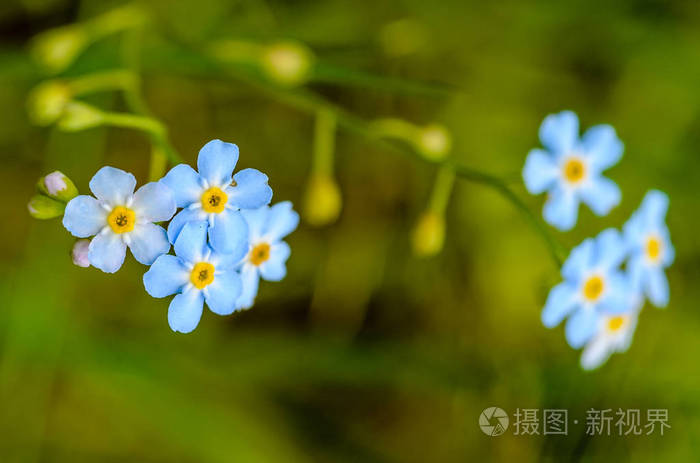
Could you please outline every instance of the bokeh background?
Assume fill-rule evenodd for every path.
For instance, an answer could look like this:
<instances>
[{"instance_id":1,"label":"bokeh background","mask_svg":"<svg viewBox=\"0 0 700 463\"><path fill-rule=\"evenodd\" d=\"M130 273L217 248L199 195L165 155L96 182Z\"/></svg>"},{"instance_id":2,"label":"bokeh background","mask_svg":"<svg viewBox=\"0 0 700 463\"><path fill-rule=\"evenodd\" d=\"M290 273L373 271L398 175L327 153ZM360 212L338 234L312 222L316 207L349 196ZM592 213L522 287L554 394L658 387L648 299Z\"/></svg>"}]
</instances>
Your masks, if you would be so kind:
<instances>
[{"instance_id":1,"label":"bokeh background","mask_svg":"<svg viewBox=\"0 0 700 463\"><path fill-rule=\"evenodd\" d=\"M519 175L527 150L538 145L537 128L546 113L575 109L583 126L611 122L627 146L621 163L607 172L623 189L623 201L608 217L598 218L583 207L575 231L551 234L567 249L608 226L620 227L651 187L670 194L669 225L678 256L669 273L672 301L667 309L644 308L632 348L592 373L579 369L579 353L567 347L562 329L545 330L538 317L547 292L560 278L541 238L511 203L485 185L458 181L447 210L447 236L442 253L424 260L411 254L410 232L427 202L437 168L340 127L336 139L336 172L344 207L337 223L316 229L304 223L287 239L293 249L285 281L263 284L253 309L224 318L206 311L195 333L175 335L166 324L167 301L149 298L140 281L145 269L130 258L115 276L74 266L68 256L73 240L57 220L39 221L28 216L26 204L40 175L60 168L85 192L91 175L105 163L133 172L141 183L148 180L149 139L136 130L99 128L72 133L32 126L25 110L28 91L48 76L31 60L27 43L38 32L93 17L121 3L104 1L8 0L0 4L0 193L3 203L0 238L0 462L68 461L211 462L696 461L700 452L700 372L698 366L700 244L697 231L700 176L700 7L693 2L652 0L544 2L305 1L301 2L197 0L144 2L153 20L143 33L140 49L144 98L155 115L167 125L172 144L192 164L200 147L213 137L235 142L241 149L240 167L255 167L269 174L276 201L291 200L300 208L309 173L313 141L313 115L284 100L295 89L270 89L270 84L205 66L200 52L213 40L235 37L257 42L289 37L305 44L341 77L311 80L304 88L363 118L397 117L419 124L439 122L452 131L454 159L503 178L538 216L544 199L526 194ZM568 436L485 436L476 424L483 408L496 405L512 414L516 408L567 408L570 420ZM670 429L663 436L587 437L583 423L589 408L668 408ZM119 33L93 44L61 75L71 77L121 66ZM86 99L104 109L127 110L117 91ZM449 92L418 92L405 82L440 84Z\"/></svg>"}]
</instances>

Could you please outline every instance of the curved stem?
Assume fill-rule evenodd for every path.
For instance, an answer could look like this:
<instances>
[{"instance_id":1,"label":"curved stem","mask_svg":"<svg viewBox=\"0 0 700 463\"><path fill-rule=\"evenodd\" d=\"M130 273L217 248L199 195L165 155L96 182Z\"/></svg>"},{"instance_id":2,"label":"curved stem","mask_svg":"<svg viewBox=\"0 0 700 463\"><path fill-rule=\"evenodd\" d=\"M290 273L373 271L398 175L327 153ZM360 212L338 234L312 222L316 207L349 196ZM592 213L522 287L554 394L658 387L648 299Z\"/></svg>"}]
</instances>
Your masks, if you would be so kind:
<instances>
[{"instance_id":1,"label":"curved stem","mask_svg":"<svg viewBox=\"0 0 700 463\"><path fill-rule=\"evenodd\" d=\"M311 81L319 83L325 83L373 89L401 94L431 97L445 97L460 93L459 89L442 84L409 81L404 79L388 77L337 66L322 62L317 62L311 77Z\"/></svg>"},{"instance_id":2,"label":"curved stem","mask_svg":"<svg viewBox=\"0 0 700 463\"><path fill-rule=\"evenodd\" d=\"M402 144L393 143L384 139L372 128L371 124L319 96L304 89L293 91L285 91L265 84L248 77L236 74L235 77L274 99L303 111L308 112L328 111L334 114L338 124L360 135L373 140L377 144L401 151L425 162L441 165L450 165L458 177L464 180L481 184L493 189L517 208L545 242L550 255L557 267L561 267L563 250L561 246L553 237L542 222L512 190L506 183L497 177L463 165L451 160L432 162L411 149Z\"/></svg>"},{"instance_id":3,"label":"curved stem","mask_svg":"<svg viewBox=\"0 0 700 463\"><path fill-rule=\"evenodd\" d=\"M506 199L516 206L535 229L545 242L552 258L558 267L562 267L562 260L561 255L563 252L562 246L554 239L545 226L533 213L522 200L519 196L514 193L502 180L496 177L467 167L456 163L451 163L457 176L465 180L485 185L494 189Z\"/></svg>"},{"instance_id":4,"label":"curved stem","mask_svg":"<svg viewBox=\"0 0 700 463\"><path fill-rule=\"evenodd\" d=\"M150 111L140 92L141 81L140 74L140 50L141 30L138 28L127 31L123 39L122 52L124 61L134 77L130 85L124 88L124 95L127 106L136 114L146 116L152 116ZM149 181L156 181L165 174L168 159L175 164L182 162L182 159L168 139L167 132L164 127L164 131L151 133L151 154L149 166Z\"/></svg>"}]
</instances>

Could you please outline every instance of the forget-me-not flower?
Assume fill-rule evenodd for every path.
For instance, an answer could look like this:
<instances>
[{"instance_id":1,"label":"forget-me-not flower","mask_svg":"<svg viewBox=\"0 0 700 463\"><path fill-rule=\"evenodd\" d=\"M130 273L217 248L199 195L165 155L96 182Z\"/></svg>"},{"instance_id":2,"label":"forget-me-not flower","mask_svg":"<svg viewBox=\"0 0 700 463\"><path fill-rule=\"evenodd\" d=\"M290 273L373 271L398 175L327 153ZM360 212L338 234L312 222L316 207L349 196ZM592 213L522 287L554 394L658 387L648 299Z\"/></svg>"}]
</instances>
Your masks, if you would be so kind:
<instances>
[{"instance_id":1,"label":"forget-me-not flower","mask_svg":"<svg viewBox=\"0 0 700 463\"><path fill-rule=\"evenodd\" d=\"M602 314L615 314L628 311L630 307L630 285L627 278L619 268L626 255L626 247L620 233L613 229L607 229L594 238L588 238L573 250L564 264L561 271L564 281L551 289L542 313L543 324L550 328L557 325L568 316L565 332L568 343L575 348L580 348L594 335Z\"/></svg>"},{"instance_id":2,"label":"forget-me-not flower","mask_svg":"<svg viewBox=\"0 0 700 463\"><path fill-rule=\"evenodd\" d=\"M207 220L209 224L209 237L212 248L220 253L238 253L247 251L247 227L239 209L254 209L270 203L272 191L267 183L268 177L259 171L251 168L244 169L232 176L239 154L237 145L213 139L200 150L197 162L198 172L186 164L180 164L171 169L160 182L169 187L173 191L178 208L184 208L173 219L168 228L168 239L174 244L185 223L192 221Z\"/></svg>"},{"instance_id":3,"label":"forget-me-not flower","mask_svg":"<svg viewBox=\"0 0 700 463\"><path fill-rule=\"evenodd\" d=\"M640 293L633 292L629 294L633 299L630 303L630 310L617 314L601 314L595 334L591 338L586 344L583 349L580 361L582 369L589 370L597 368L607 361L611 354L617 352L621 353L626 351L631 344L637 323L639 314L643 305L643 298Z\"/></svg>"},{"instance_id":4,"label":"forget-me-not flower","mask_svg":"<svg viewBox=\"0 0 700 463\"><path fill-rule=\"evenodd\" d=\"M674 262L675 252L670 240L670 234L665 222L665 217L668 209L669 201L667 194L657 190L651 190L645 196L639 209L635 211L624 227L624 236L629 248L630 256L627 266L633 284L641 291L646 294L650 301L657 307L664 307L668 304L669 296L669 286L664 270Z\"/></svg>"},{"instance_id":5,"label":"forget-me-not flower","mask_svg":"<svg viewBox=\"0 0 700 463\"><path fill-rule=\"evenodd\" d=\"M161 298L176 294L168 308L168 321L172 331L188 333L196 328L201 318L205 301L211 311L220 315L229 315L236 310L236 302L241 293L241 279L236 267L243 257L243 253L235 254L218 254L207 243L207 221L198 221L185 224L174 244L175 256L167 254L159 256L143 277L145 289L152 297Z\"/></svg>"},{"instance_id":6,"label":"forget-me-not flower","mask_svg":"<svg viewBox=\"0 0 700 463\"><path fill-rule=\"evenodd\" d=\"M532 194L549 193L543 209L543 216L548 223L563 231L572 229L577 221L579 202L584 202L599 216L605 215L621 201L621 190L612 180L602 176L601 172L617 164L623 153L624 146L611 125L598 125L590 128L579 139L579 122L576 114L570 111L564 111L557 114L550 114L544 120L539 129L539 138L545 149L533 149L528 154L523 171L523 176L527 190Z\"/></svg>"},{"instance_id":7,"label":"forget-me-not flower","mask_svg":"<svg viewBox=\"0 0 700 463\"><path fill-rule=\"evenodd\" d=\"M63 221L64 227L73 235L80 238L95 236L90 242L88 250L89 264L107 273L114 273L122 266L128 246L138 262L148 265L152 264L159 255L168 252L170 245L165 230L152 222L168 221L176 211L175 201L170 189L161 184L153 182L143 186L134 193L136 181L133 175L122 170L107 166L102 168L94 175L89 184L90 189L96 198L86 195L75 196L66 206Z\"/></svg>"},{"instance_id":8,"label":"forget-me-not flower","mask_svg":"<svg viewBox=\"0 0 700 463\"><path fill-rule=\"evenodd\" d=\"M292 208L291 202L285 201L276 204L271 207L265 206L255 210L243 210L242 213L249 227L249 237L250 244L248 252L240 266L241 276L243 283L243 291L237 302L237 308L250 308L253 304L258 290L259 278L269 281L280 281L286 276L286 268L285 264L291 252L288 244L281 240L296 228L299 222L299 216Z\"/></svg>"}]
</instances>

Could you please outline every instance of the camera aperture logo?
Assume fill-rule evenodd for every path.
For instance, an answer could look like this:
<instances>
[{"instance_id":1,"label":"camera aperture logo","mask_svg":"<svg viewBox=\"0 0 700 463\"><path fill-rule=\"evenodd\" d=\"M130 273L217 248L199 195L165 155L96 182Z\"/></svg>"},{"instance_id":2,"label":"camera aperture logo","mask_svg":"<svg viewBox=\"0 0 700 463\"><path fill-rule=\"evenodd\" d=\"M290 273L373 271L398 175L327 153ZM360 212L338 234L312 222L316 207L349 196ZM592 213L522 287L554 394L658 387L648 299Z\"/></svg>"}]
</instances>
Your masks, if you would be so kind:
<instances>
[{"instance_id":1,"label":"camera aperture logo","mask_svg":"<svg viewBox=\"0 0 700 463\"><path fill-rule=\"evenodd\" d=\"M509 418L507 413L503 409L496 407L489 407L482 412L479 418L479 426L484 433L489 436L498 436L503 434L507 429L509 425Z\"/></svg>"}]
</instances>

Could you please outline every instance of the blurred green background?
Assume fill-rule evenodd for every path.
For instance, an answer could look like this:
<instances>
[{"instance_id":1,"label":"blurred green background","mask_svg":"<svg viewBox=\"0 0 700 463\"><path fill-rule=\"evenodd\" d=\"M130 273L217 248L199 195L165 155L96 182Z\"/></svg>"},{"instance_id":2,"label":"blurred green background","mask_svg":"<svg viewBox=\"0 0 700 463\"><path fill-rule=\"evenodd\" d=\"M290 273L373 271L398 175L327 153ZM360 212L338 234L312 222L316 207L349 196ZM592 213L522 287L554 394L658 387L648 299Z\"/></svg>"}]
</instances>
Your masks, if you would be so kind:
<instances>
[{"instance_id":1,"label":"blurred green background","mask_svg":"<svg viewBox=\"0 0 700 463\"><path fill-rule=\"evenodd\" d=\"M130 258L115 276L73 266L68 255L73 241L57 220L36 221L25 210L38 177L57 168L69 175L82 192L98 167L108 164L133 172L141 183L148 180L149 140L141 132L101 127L74 133L32 126L25 110L28 91L48 76L29 58L28 41L40 31L93 17L122 3L105 1L7 0L0 5L0 192L4 205L0 233L0 462L100 461L177 462L230 462L697 461L700 457L700 372L698 366L700 244L697 231L700 176L700 7L695 2L654 0L543 2L306 1L302 2L197 0L144 2L153 20L145 30L138 51L142 65L144 98L155 115L167 125L173 145L193 165L199 148L213 137L239 144L242 167L256 167L269 175L276 201L291 200L300 209L310 167L313 142L313 115L283 101L296 90L275 88L264 82L208 67L200 52L213 40L232 38L259 41L292 38L311 47L322 65L341 70L339 79L314 80L305 88L366 119L395 116L419 124L440 122L453 133L453 157L463 164L500 176L539 216L543 199L526 194L519 174L528 150L538 145L537 130L544 115L564 109L576 110L584 127L603 122L614 124L627 149L621 163L607 173L622 187L623 201L608 217L598 218L582 207L575 231L551 234L567 248L609 226L620 227L649 188L660 188L672 197L668 221L678 258L670 270L671 302L666 311L645 307L631 349L595 371L583 373L560 328L547 331L538 317L548 291L560 278L541 238L513 205L484 185L458 181L447 212L445 250L431 259L418 259L410 253L410 230L426 205L436 168L340 127L336 142L336 171L344 202L340 219L329 227L313 228L304 223L287 240L293 249L285 281L263 284L253 309L224 318L206 311L195 333L177 336L167 327L167 301L149 298L140 281L145 268ZM569 408L569 436L485 436L477 425L482 409L496 405L512 414L516 408ZM670 429L662 436L585 436L586 409L668 408ZM70 77L121 66L120 33L91 44L62 75ZM86 99L104 109L127 111L118 91ZM402 82L442 83L451 90L434 94L408 89ZM360 72L382 78L340 80Z\"/></svg>"}]
</instances>

